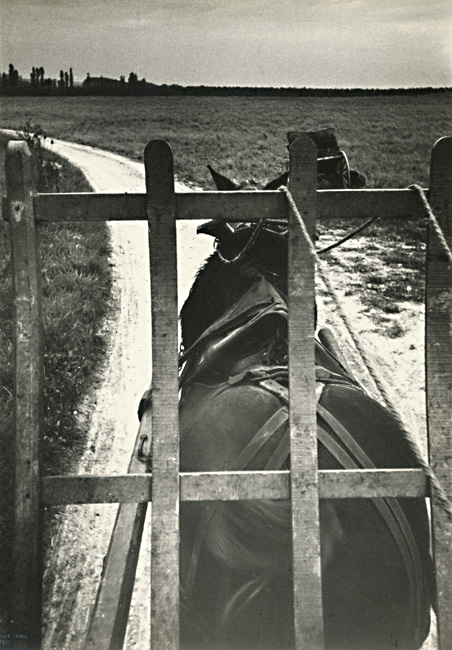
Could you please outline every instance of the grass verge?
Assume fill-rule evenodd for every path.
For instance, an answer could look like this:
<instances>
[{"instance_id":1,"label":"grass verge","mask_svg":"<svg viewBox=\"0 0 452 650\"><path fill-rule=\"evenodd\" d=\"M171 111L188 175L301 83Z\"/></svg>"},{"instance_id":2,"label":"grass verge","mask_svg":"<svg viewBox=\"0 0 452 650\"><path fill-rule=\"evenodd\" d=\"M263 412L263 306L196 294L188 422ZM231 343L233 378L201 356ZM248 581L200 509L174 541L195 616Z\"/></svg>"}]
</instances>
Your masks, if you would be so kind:
<instances>
[{"instance_id":1,"label":"grass verge","mask_svg":"<svg viewBox=\"0 0 452 650\"><path fill-rule=\"evenodd\" d=\"M40 225L43 307L44 353L44 434L41 442L43 474L57 474L70 471L82 452L87 429L77 418L77 407L90 389L106 350L107 342L101 334L101 326L111 306L109 301L111 281L109 262L109 233L106 223L56 223ZM12 291L8 224L3 221L0 225L0 317L2 325L0 333L0 490L0 600L4 604L0 617L7 615L7 604L10 599L13 505L11 501L14 467L12 371L13 295ZM69 192L91 191L90 187L82 173L64 160L58 160L54 154L44 152L44 161L58 163L58 184L60 191ZM0 191L4 195L4 154L8 138L0 134ZM41 191L54 191L55 187L46 187Z\"/></svg>"}]
</instances>

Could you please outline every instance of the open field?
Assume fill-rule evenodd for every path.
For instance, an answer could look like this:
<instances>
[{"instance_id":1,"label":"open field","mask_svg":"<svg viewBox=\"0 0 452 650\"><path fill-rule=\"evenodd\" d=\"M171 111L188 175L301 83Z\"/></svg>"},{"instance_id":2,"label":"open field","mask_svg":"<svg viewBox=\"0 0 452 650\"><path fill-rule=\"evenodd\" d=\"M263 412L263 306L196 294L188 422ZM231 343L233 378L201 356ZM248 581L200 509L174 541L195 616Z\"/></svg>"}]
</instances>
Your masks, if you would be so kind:
<instances>
[{"instance_id":1,"label":"open field","mask_svg":"<svg viewBox=\"0 0 452 650\"><path fill-rule=\"evenodd\" d=\"M141 98L137 97L35 98L13 97L0 99L0 125L19 129L27 120L40 124L49 137L56 137L103 148L141 160L145 144L152 138L163 138L169 141L175 154L176 172L181 180L199 185L206 189L212 187L206 168L207 163L217 166L223 173L259 181L275 176L285 168L287 160L286 135L287 130L309 130L332 126L336 128L340 144L346 152L352 166L365 174L371 187L402 187L414 183L427 184L430 149L439 137L452 133L452 93L433 95L378 97L322 98L157 97Z\"/></svg>"}]
</instances>

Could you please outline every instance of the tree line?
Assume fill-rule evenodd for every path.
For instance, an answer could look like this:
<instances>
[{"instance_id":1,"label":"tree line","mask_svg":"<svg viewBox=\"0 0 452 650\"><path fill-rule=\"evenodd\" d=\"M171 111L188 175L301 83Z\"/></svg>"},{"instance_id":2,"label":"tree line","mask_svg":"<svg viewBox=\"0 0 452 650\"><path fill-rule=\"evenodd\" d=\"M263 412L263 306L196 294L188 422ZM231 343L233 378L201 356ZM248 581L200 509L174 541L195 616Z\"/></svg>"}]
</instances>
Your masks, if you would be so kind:
<instances>
[{"instance_id":1,"label":"tree line","mask_svg":"<svg viewBox=\"0 0 452 650\"><path fill-rule=\"evenodd\" d=\"M58 79L45 76L44 67L33 67L28 78L23 78L13 64L9 64L8 72L1 73L0 95L68 95L145 96L169 96L174 95L205 96L285 96L289 97L300 96L338 96L342 97L355 96L443 93L452 90L446 87L435 88L431 87L395 88L384 89L376 88L340 88L275 87L211 86L183 86L175 84L170 85L164 84L158 85L139 78L135 72L130 72L127 79L122 75L118 80L102 76L92 77L88 72L82 84L74 83L73 69L66 71L60 70Z\"/></svg>"},{"instance_id":2,"label":"tree line","mask_svg":"<svg viewBox=\"0 0 452 650\"><path fill-rule=\"evenodd\" d=\"M51 89L53 88L66 89L74 87L74 80L72 68L67 71L60 70L58 79L45 76L45 69L41 66L33 66L29 75L29 79L24 79L12 63L9 63L8 72L2 72L1 80L1 88L5 91L9 91L9 94L22 94L23 91L28 89L30 92L25 94L40 94L41 89Z\"/></svg>"}]
</instances>

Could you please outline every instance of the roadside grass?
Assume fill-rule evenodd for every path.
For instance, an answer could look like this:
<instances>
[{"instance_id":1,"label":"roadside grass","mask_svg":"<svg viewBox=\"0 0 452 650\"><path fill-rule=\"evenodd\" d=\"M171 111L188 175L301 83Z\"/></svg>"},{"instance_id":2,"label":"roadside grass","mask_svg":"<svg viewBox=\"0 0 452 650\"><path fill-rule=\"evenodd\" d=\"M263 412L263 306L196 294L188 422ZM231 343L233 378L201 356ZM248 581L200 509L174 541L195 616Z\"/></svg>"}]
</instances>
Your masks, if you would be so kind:
<instances>
[{"instance_id":1,"label":"roadside grass","mask_svg":"<svg viewBox=\"0 0 452 650\"><path fill-rule=\"evenodd\" d=\"M50 136L99 147L142 161L144 147L151 138L164 138L171 144L174 154L176 176L184 182L205 189L214 189L205 164L210 164L226 175L241 180L252 178L260 183L269 181L286 169L288 162L286 134L288 130L311 130L335 126L340 146L347 154L351 167L365 174L368 187L387 188L406 187L414 183L427 187L431 148L441 136L452 134L452 90L441 94L409 96L264 98L242 97L169 97L1 98L0 103L3 127L16 128L31 112ZM365 240L361 282L358 288L362 302L371 310L378 307L383 314L394 312L400 300L422 301L425 245L425 224L413 221L408 214L406 219L378 221L362 235ZM320 246L324 235L336 239L359 224L339 220L319 222ZM371 274L382 261L393 276L390 283L376 282ZM325 257L334 268L340 266L340 253ZM371 248L376 241L384 246Z\"/></svg>"},{"instance_id":2,"label":"roadside grass","mask_svg":"<svg viewBox=\"0 0 452 650\"><path fill-rule=\"evenodd\" d=\"M44 362L44 435L41 442L43 473L56 474L70 471L82 452L86 433L84 426L77 418L77 407L92 385L106 351L107 341L102 337L101 326L111 307L110 300L109 233L105 223L53 223L40 225L40 238L43 302ZM2 325L0 332L0 487L0 601L8 603L10 581L12 542L12 486L14 467L12 376L13 296L12 292L8 225L3 221L0 226L0 317ZM82 173L63 160L57 160L61 166L58 181L61 191L71 192L92 190ZM0 135L0 194L4 194L4 155L7 139ZM45 160L56 160L56 155L44 153ZM54 191L54 187L48 187L46 191ZM0 606L0 621L3 613Z\"/></svg>"}]
</instances>

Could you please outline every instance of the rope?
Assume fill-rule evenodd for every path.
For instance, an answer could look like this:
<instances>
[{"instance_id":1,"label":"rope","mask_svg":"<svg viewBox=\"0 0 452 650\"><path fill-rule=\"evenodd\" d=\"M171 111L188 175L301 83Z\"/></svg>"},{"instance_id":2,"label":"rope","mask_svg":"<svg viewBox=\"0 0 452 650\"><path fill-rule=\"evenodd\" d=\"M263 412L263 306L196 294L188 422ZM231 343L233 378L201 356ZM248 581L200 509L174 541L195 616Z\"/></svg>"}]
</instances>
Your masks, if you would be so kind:
<instances>
[{"instance_id":1,"label":"rope","mask_svg":"<svg viewBox=\"0 0 452 650\"><path fill-rule=\"evenodd\" d=\"M303 220L289 190L284 187L280 189L286 194L290 208L295 216L308 244L310 254L317 263L319 274L325 284L349 334L385 403L388 410L395 419L419 466L423 470L426 477L431 494L435 496L452 520L452 505L440 483L429 464L425 461L416 442L406 428L398 412L373 365L369 356L363 347L347 315L342 307L336 292L324 271L324 266L312 242Z\"/></svg>"},{"instance_id":2,"label":"rope","mask_svg":"<svg viewBox=\"0 0 452 650\"><path fill-rule=\"evenodd\" d=\"M436 218L428 201L425 193L423 189L417 184L413 184L408 188L415 190L420 198L423 204L427 217L433 228L439 240L448 259L449 263L452 263L452 253L450 248L445 238L442 230Z\"/></svg>"},{"instance_id":3,"label":"rope","mask_svg":"<svg viewBox=\"0 0 452 650\"><path fill-rule=\"evenodd\" d=\"M351 337L381 396L387 407L395 411L395 407L385 387L377 373L368 354L361 344L359 337L357 335L351 322L343 308L335 290L324 270L324 266L322 260L318 257L318 253L315 248L308 233L305 225L294 201L288 190L283 190L286 194L291 208L294 213L307 241L311 255L316 261L319 274L326 286L345 325L347 330Z\"/></svg>"}]
</instances>

